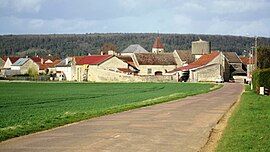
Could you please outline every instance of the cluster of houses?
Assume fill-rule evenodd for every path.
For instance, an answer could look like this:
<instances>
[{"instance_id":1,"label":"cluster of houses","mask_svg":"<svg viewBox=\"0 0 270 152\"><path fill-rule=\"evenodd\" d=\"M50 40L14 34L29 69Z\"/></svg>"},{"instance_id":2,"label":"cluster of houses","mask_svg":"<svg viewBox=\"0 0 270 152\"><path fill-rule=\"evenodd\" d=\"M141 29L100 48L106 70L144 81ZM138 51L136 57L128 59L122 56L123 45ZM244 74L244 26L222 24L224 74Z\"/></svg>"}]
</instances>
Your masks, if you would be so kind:
<instances>
[{"instance_id":1,"label":"cluster of houses","mask_svg":"<svg viewBox=\"0 0 270 152\"><path fill-rule=\"evenodd\" d=\"M16 75L23 75L28 73L30 69L37 71L41 74L53 75L57 80L76 81L111 82L166 82L170 81L209 82L217 81L218 80L227 81L231 80L234 76L249 76L253 62L247 57L240 57L234 52L224 52L211 50L211 45L209 42L201 40L193 42L191 50L176 50L170 53L165 51L160 37L157 37L153 45L151 53L138 44L131 45L119 53L113 51L101 52L101 55L73 56L61 60L50 56L41 58L37 56L33 57L26 57L22 58L16 57L4 57L0 58L0 74L5 77Z\"/></svg>"}]
</instances>

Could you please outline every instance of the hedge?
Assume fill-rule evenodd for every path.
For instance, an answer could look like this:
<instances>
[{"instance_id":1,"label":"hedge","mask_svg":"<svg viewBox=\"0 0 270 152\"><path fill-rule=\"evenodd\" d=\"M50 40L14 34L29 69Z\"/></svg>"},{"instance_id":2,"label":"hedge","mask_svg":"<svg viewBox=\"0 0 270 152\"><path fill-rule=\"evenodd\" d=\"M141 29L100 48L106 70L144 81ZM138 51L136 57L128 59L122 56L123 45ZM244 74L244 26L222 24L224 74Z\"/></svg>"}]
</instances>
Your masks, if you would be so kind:
<instances>
[{"instance_id":1,"label":"hedge","mask_svg":"<svg viewBox=\"0 0 270 152\"><path fill-rule=\"evenodd\" d=\"M266 69L259 69L253 72L252 77L252 81L254 88L263 87L270 88L270 68Z\"/></svg>"}]
</instances>

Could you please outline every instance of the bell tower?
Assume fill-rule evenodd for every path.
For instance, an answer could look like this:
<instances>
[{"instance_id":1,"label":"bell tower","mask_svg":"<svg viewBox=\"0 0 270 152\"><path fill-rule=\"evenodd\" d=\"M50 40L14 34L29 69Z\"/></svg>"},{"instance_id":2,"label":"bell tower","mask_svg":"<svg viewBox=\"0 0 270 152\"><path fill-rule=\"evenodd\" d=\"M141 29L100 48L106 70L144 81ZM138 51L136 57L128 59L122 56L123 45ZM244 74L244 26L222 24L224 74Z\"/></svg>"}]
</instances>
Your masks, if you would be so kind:
<instances>
[{"instance_id":1,"label":"bell tower","mask_svg":"<svg viewBox=\"0 0 270 152\"><path fill-rule=\"evenodd\" d=\"M164 47L161 41L161 38L158 36L155 41L152 48L152 53L159 54L164 53Z\"/></svg>"}]
</instances>

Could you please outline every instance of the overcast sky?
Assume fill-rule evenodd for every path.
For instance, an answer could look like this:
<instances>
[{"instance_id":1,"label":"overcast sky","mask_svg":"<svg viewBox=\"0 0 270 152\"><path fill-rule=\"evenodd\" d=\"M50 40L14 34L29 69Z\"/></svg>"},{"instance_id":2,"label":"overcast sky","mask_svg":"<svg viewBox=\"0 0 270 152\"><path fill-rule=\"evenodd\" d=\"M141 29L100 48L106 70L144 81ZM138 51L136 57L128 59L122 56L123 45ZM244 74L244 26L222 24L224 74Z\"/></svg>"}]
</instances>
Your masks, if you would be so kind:
<instances>
[{"instance_id":1,"label":"overcast sky","mask_svg":"<svg viewBox=\"0 0 270 152\"><path fill-rule=\"evenodd\" d=\"M190 33L199 34L214 34L252 36L263 36L270 37L270 0L221 0L219 1L209 0L122 0L0 0L0 34L36 34L59 33L111 33L118 32L139 33L146 32L175 33L186 34Z\"/></svg>"}]
</instances>

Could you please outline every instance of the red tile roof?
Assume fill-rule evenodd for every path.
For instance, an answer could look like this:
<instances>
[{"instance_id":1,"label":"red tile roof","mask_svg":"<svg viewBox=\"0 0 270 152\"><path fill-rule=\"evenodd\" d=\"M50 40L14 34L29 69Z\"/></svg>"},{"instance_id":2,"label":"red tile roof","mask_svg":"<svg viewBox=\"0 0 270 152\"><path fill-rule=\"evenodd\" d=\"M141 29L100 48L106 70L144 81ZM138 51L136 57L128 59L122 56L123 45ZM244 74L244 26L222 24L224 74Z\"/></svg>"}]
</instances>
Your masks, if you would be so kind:
<instances>
[{"instance_id":1,"label":"red tile roof","mask_svg":"<svg viewBox=\"0 0 270 152\"><path fill-rule=\"evenodd\" d=\"M209 63L220 54L220 52L214 51L212 53L203 55L197 60L196 61L189 64L189 65L178 68L170 72L181 71L186 71L190 69L200 67L208 64Z\"/></svg>"},{"instance_id":2,"label":"red tile roof","mask_svg":"<svg viewBox=\"0 0 270 152\"><path fill-rule=\"evenodd\" d=\"M42 59L40 57L34 56L35 57L30 57L33 61L37 63L37 62L41 62Z\"/></svg>"},{"instance_id":3,"label":"red tile roof","mask_svg":"<svg viewBox=\"0 0 270 152\"><path fill-rule=\"evenodd\" d=\"M100 64L114 56L110 55L92 55L90 56L79 56L75 57L75 61L77 65L89 64L90 65L96 65Z\"/></svg>"},{"instance_id":4,"label":"red tile roof","mask_svg":"<svg viewBox=\"0 0 270 152\"><path fill-rule=\"evenodd\" d=\"M44 70L50 68L55 67L56 64L57 66L58 62L59 64L61 60L56 60L52 63L47 63L41 64L41 62L39 62L37 63L39 67L40 70Z\"/></svg>"},{"instance_id":5,"label":"red tile roof","mask_svg":"<svg viewBox=\"0 0 270 152\"><path fill-rule=\"evenodd\" d=\"M13 65L13 63L14 63L19 59L21 58L19 57L8 57ZM7 60L7 59L6 58L6 60Z\"/></svg>"},{"instance_id":6,"label":"red tile roof","mask_svg":"<svg viewBox=\"0 0 270 152\"><path fill-rule=\"evenodd\" d=\"M229 63L241 63L241 61L236 53L237 52L223 52L224 56L228 59Z\"/></svg>"},{"instance_id":7,"label":"red tile roof","mask_svg":"<svg viewBox=\"0 0 270 152\"><path fill-rule=\"evenodd\" d=\"M8 57L5 56L1 57L2 60L6 62L7 58Z\"/></svg>"},{"instance_id":8,"label":"red tile roof","mask_svg":"<svg viewBox=\"0 0 270 152\"><path fill-rule=\"evenodd\" d=\"M239 57L243 64L247 65L248 64L254 64L254 59L247 57Z\"/></svg>"},{"instance_id":9,"label":"red tile roof","mask_svg":"<svg viewBox=\"0 0 270 152\"><path fill-rule=\"evenodd\" d=\"M153 45L153 48L156 48L161 49L159 48L164 48L164 47L161 41L160 37L157 37Z\"/></svg>"}]
</instances>

